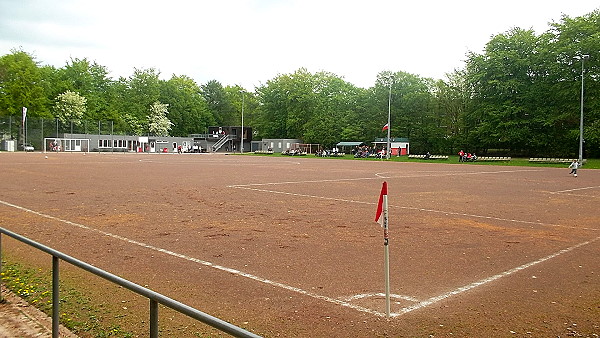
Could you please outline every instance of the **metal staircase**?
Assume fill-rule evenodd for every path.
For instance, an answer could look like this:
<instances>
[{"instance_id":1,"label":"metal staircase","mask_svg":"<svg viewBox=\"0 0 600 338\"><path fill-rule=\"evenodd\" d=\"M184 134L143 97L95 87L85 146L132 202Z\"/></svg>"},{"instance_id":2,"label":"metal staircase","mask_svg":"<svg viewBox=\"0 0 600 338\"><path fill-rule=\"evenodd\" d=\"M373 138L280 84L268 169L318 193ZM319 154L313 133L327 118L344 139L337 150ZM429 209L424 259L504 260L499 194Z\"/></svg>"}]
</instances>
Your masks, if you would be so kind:
<instances>
[{"instance_id":1,"label":"metal staircase","mask_svg":"<svg viewBox=\"0 0 600 338\"><path fill-rule=\"evenodd\" d=\"M234 139L235 138L231 135L227 135L227 136L220 138L211 148L213 152L215 152L219 150L223 145L229 141Z\"/></svg>"}]
</instances>

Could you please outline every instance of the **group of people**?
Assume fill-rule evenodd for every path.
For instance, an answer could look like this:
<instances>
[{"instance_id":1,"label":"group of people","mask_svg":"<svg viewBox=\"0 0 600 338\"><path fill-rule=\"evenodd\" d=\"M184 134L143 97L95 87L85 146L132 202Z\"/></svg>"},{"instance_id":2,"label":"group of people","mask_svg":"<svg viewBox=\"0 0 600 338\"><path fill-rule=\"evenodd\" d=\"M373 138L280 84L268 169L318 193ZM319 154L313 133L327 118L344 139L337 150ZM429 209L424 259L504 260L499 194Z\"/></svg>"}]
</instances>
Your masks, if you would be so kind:
<instances>
[{"instance_id":1,"label":"group of people","mask_svg":"<svg viewBox=\"0 0 600 338\"><path fill-rule=\"evenodd\" d=\"M365 145L365 146L356 146L353 152L355 158L366 158L370 157L383 158L386 156L386 150L384 149L378 149L370 147Z\"/></svg>"},{"instance_id":2,"label":"group of people","mask_svg":"<svg viewBox=\"0 0 600 338\"><path fill-rule=\"evenodd\" d=\"M340 149L334 146L331 150L325 149L324 149L320 151L315 154L317 156L324 157L328 157L332 156L334 157L342 155L345 155L345 153L340 151Z\"/></svg>"},{"instance_id":3,"label":"group of people","mask_svg":"<svg viewBox=\"0 0 600 338\"><path fill-rule=\"evenodd\" d=\"M460 150L459 154L458 152L459 158L459 162L473 162L477 160L477 155L476 157L475 153L466 153L462 150Z\"/></svg>"},{"instance_id":4,"label":"group of people","mask_svg":"<svg viewBox=\"0 0 600 338\"><path fill-rule=\"evenodd\" d=\"M57 140L54 140L50 143L50 147L51 151L59 152L61 150L60 147L59 142L58 144Z\"/></svg>"},{"instance_id":5,"label":"group of people","mask_svg":"<svg viewBox=\"0 0 600 338\"><path fill-rule=\"evenodd\" d=\"M292 156L306 155L307 153L301 149L299 148L295 148L293 149L289 149L283 152L282 153L282 154Z\"/></svg>"}]
</instances>

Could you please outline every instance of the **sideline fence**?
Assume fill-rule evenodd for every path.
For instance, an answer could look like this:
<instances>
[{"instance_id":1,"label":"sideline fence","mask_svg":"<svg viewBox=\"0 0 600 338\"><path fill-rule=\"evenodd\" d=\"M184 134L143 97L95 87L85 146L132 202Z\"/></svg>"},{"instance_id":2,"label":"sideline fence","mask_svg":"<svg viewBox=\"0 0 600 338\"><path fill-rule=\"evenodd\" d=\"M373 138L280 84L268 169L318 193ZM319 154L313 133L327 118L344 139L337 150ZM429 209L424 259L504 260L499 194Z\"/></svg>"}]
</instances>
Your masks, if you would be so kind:
<instances>
[{"instance_id":1,"label":"sideline fence","mask_svg":"<svg viewBox=\"0 0 600 338\"><path fill-rule=\"evenodd\" d=\"M157 338L159 330L158 327L158 303L229 334L236 337L261 337L255 334L184 304L127 280L98 268L13 232L0 227L0 273L2 270L2 234L6 235L46 253L52 255L52 338L59 338L59 262L62 260L84 270L130 290L150 300L149 310L150 324L150 337Z\"/></svg>"},{"instance_id":2,"label":"sideline fence","mask_svg":"<svg viewBox=\"0 0 600 338\"><path fill-rule=\"evenodd\" d=\"M17 116L9 116L7 117L0 117L0 141L5 140L16 140L18 145L26 143L32 144L37 149L43 149L49 145L44 143L44 139L49 138L57 138L64 134L83 134L106 135L124 135L134 132L117 121L103 120L74 120L64 123L57 119L29 117L23 122L21 118Z\"/></svg>"}]
</instances>

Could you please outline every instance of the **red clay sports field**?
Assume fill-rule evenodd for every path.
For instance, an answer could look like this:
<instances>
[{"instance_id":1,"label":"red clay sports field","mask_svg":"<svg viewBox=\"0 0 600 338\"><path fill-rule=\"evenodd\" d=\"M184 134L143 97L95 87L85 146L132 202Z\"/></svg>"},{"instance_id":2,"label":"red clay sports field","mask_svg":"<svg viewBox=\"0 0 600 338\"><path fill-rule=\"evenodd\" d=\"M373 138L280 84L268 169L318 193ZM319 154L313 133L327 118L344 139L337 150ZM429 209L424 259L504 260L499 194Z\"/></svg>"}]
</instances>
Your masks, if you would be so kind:
<instances>
[{"instance_id":1,"label":"red clay sports field","mask_svg":"<svg viewBox=\"0 0 600 338\"><path fill-rule=\"evenodd\" d=\"M324 159L309 157L271 157L198 154L85 154L0 153L2 185L0 192L0 226L30 238L263 336L345 337L448 336L592 336L600 334L600 171L582 169L575 179L563 168L493 166ZM113 319L136 335L147 336L147 300L73 269L65 274L94 298L122 313ZM382 227L373 221L382 181L388 181L390 210L391 318L385 316ZM195 332L214 332L204 326L168 312L159 322L164 335L195 336ZM3 251L18 259L46 265L50 258L7 239L3 241Z\"/></svg>"}]
</instances>

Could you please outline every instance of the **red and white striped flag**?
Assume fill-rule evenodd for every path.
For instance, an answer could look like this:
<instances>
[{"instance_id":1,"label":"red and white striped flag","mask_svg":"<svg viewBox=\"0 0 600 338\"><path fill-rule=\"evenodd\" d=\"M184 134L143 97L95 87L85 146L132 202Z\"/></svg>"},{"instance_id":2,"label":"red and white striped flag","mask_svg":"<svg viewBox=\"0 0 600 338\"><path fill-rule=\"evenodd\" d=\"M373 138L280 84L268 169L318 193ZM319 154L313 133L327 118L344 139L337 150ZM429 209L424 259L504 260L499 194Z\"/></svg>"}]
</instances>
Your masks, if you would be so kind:
<instances>
[{"instance_id":1,"label":"red and white striped flag","mask_svg":"<svg viewBox=\"0 0 600 338\"><path fill-rule=\"evenodd\" d=\"M384 196L387 196L388 193L387 188L387 182L384 181L382 187L379 199L375 218L375 222L378 222L383 228L384 224L384 219L383 215L384 207Z\"/></svg>"},{"instance_id":2,"label":"red and white striped flag","mask_svg":"<svg viewBox=\"0 0 600 338\"><path fill-rule=\"evenodd\" d=\"M387 123L383 126L382 131L388 130L389 128L389 123Z\"/></svg>"}]
</instances>

